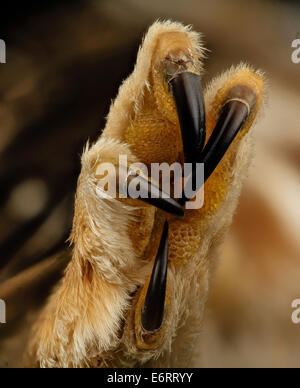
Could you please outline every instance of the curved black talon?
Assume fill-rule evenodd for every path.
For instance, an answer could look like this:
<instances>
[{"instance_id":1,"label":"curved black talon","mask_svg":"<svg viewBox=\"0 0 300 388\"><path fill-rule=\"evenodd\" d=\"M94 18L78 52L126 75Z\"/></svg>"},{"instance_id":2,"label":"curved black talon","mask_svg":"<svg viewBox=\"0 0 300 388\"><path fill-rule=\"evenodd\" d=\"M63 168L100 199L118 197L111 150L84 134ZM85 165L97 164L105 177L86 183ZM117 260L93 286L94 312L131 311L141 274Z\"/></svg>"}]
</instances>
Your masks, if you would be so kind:
<instances>
[{"instance_id":1,"label":"curved black talon","mask_svg":"<svg viewBox=\"0 0 300 388\"><path fill-rule=\"evenodd\" d=\"M127 178L127 183L126 190L128 190L128 186L133 180L137 180L140 187L139 190L140 192L144 193L144 196L139 196L135 197L131 196L129 192L126 192L130 198L138 199L159 209L171 214L182 217L184 216L184 210L180 204L176 200L172 198L158 187L145 178L140 175L129 175Z\"/></svg>"},{"instance_id":2,"label":"curved black talon","mask_svg":"<svg viewBox=\"0 0 300 388\"><path fill-rule=\"evenodd\" d=\"M215 169L225 154L229 147L244 124L249 115L249 107L243 102L233 100L224 105L215 128L201 156L200 163L204 163L205 168L204 173L204 181L206 181Z\"/></svg>"},{"instance_id":3,"label":"curved black talon","mask_svg":"<svg viewBox=\"0 0 300 388\"><path fill-rule=\"evenodd\" d=\"M185 161L187 163L193 163L197 162L204 145L206 136L205 113L204 99L202 91L200 75L188 72L184 72L175 76L170 82L171 91L174 98L181 129Z\"/></svg>"},{"instance_id":4,"label":"curved black talon","mask_svg":"<svg viewBox=\"0 0 300 388\"><path fill-rule=\"evenodd\" d=\"M167 280L168 256L168 223L166 220L164 227L162 236L156 259L153 268L151 277L146 296L144 305L141 316L141 321L143 329L150 331L157 331L161 326L163 321L165 305L166 286Z\"/></svg>"},{"instance_id":5,"label":"curved black talon","mask_svg":"<svg viewBox=\"0 0 300 388\"><path fill-rule=\"evenodd\" d=\"M169 82L171 91L174 98L177 110L181 131L183 143L185 160L186 163L196 163L203 148L205 141L206 134L205 119L205 109L200 77L199 75L188 72L183 72L178 74ZM147 195L137 198L141 200L171 214L184 217L184 210L179 202L176 201L146 179L139 175L140 185L140 190ZM128 176L128 180L137 178Z\"/></svg>"},{"instance_id":6,"label":"curved black talon","mask_svg":"<svg viewBox=\"0 0 300 388\"><path fill-rule=\"evenodd\" d=\"M238 133L242 128L249 116L252 108L256 101L256 97L253 91L246 87L239 86L234 88L235 92L239 91L239 92L243 91L243 94L248 98L242 99L233 95L231 97L222 109L215 128L211 136L198 160L199 163L204 163L204 183L211 175L221 160ZM191 198L186 198L183 193L183 197L178 201L182 206ZM195 169L192 175L189 179L195 180ZM197 192L201 187L196 187Z\"/></svg>"}]
</instances>

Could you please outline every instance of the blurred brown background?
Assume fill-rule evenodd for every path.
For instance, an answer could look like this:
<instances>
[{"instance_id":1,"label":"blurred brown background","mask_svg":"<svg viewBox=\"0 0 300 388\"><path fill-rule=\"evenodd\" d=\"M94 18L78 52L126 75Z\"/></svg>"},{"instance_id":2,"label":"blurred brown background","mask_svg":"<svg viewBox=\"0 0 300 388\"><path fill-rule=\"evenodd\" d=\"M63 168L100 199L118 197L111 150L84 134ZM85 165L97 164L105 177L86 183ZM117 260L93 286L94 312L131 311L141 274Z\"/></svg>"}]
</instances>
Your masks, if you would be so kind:
<instances>
[{"instance_id":1,"label":"blurred brown background","mask_svg":"<svg viewBox=\"0 0 300 388\"><path fill-rule=\"evenodd\" d=\"M96 139L105 123L105 116L121 82L132 70L138 46L147 28L157 18L178 20L202 32L209 52L206 64L205 82L233 64L245 61L264 71L269 82L269 99L264 116L255 128L256 155L231 230L221 251L220 265L213 281L210 300L199 351L199 367L300 367L300 326L291 323L292 301L300 298L300 123L299 115L300 97L300 65L291 63L292 41L300 36L300 5L298 1L244 0L184 0L115 0L79 1L21 5L12 2L0 18L0 38L5 40L7 47L7 64L0 64L0 298L6 300L8 323L0 326L0 367L22 366L21 355L31 323L68 261L68 255L56 254L67 247L66 241L71 227L74 191L80 167L80 153L87 139Z\"/></svg>"}]
</instances>

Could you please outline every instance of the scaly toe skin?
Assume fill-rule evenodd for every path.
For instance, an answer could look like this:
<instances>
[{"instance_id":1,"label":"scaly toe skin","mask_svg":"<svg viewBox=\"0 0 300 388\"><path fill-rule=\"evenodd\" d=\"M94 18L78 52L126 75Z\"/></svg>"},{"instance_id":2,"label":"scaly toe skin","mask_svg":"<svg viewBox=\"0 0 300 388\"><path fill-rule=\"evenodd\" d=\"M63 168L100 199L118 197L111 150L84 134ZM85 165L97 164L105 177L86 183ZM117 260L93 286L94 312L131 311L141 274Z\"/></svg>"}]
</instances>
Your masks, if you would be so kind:
<instances>
[{"instance_id":1,"label":"scaly toe skin","mask_svg":"<svg viewBox=\"0 0 300 388\"><path fill-rule=\"evenodd\" d=\"M240 145L252 124L260 107L263 84L263 80L259 74L250 71L245 67L230 75L222 84L216 94L212 105L213 109L207 112L209 133L212 133L202 154L199 155L199 161L207 163L208 181L205 186L204 208L187 211L185 219L170 219L169 244L169 261L179 266L184 264L188 265L190 261L195 259L204 236L212 223L212 219L225 202L225 198L229 195L238 196L238 190L234 193L236 187L230 185L233 181L234 170L241 170L239 174L245 173L245 165L236 166ZM156 331L145 334L143 328L136 327L137 345L141 348L153 349L159 347L159 343L163 337ZM142 291L137 308L142 308L146 292ZM163 325L160 330L166 330ZM215 131L211 132L214 126ZM144 286L147 290L148 285ZM229 215L233 213L230 210ZM172 308L172 304L168 309ZM217 160L210 160L216 158Z\"/></svg>"}]
</instances>

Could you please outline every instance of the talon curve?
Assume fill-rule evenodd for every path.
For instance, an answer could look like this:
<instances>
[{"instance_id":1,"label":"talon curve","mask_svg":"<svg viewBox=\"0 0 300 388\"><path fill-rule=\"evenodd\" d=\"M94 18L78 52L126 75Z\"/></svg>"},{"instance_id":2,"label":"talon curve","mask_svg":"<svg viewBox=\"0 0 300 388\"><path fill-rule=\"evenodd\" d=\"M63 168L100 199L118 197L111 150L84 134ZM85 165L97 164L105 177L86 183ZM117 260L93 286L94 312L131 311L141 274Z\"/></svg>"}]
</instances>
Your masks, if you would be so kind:
<instances>
[{"instance_id":1,"label":"talon curve","mask_svg":"<svg viewBox=\"0 0 300 388\"><path fill-rule=\"evenodd\" d=\"M196 163L202 150L205 142L206 133L204 100L202 90L200 76L196 74L188 72L184 72L177 75L169 82L176 106L180 125L184 150L185 163Z\"/></svg>"},{"instance_id":2,"label":"talon curve","mask_svg":"<svg viewBox=\"0 0 300 388\"><path fill-rule=\"evenodd\" d=\"M136 198L159 209L171 214L182 217L184 216L184 210L178 202L163 191L157 186L152 183L140 175L135 176L129 175L127 178L127 189L128 191L128 186L133 179L138 179L140 187L140 191L146 193L145 198L141 197L141 196ZM128 194L129 198L134 198Z\"/></svg>"},{"instance_id":3,"label":"talon curve","mask_svg":"<svg viewBox=\"0 0 300 388\"><path fill-rule=\"evenodd\" d=\"M256 96L253 90L248 87L242 85L238 85L231 90L222 109L215 128L204 149L198 159L198 163L204 163L204 184L218 165L222 158L250 115L252 109L256 102ZM183 195L179 202L183 206L189 199ZM194 182L196 181L195 176L196 170L193 170L193 172L189 179L190 179ZM197 192L201 187L196 187Z\"/></svg>"},{"instance_id":4,"label":"talon curve","mask_svg":"<svg viewBox=\"0 0 300 388\"><path fill-rule=\"evenodd\" d=\"M154 264L150 281L147 292L141 318L141 322L144 329L151 332L158 330L161 326L163 321L165 305L165 299L167 278L168 258L168 223L166 220L164 227L156 259Z\"/></svg>"},{"instance_id":5,"label":"talon curve","mask_svg":"<svg viewBox=\"0 0 300 388\"><path fill-rule=\"evenodd\" d=\"M215 169L225 154L230 145L242 127L249 114L248 108L245 103L238 101L231 101L226 103L222 109L219 119L213 132L201 156L201 162L205 165L204 174L204 180L206 181Z\"/></svg>"}]
</instances>

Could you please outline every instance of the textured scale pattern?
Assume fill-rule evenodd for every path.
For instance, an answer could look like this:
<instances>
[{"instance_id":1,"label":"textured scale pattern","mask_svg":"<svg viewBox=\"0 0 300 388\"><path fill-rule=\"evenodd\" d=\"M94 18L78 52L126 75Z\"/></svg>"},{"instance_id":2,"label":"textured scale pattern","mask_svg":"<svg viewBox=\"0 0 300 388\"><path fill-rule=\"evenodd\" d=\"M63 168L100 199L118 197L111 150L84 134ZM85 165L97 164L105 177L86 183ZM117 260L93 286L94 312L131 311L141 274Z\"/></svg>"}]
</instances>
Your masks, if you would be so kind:
<instances>
[{"instance_id":1,"label":"textured scale pattern","mask_svg":"<svg viewBox=\"0 0 300 388\"><path fill-rule=\"evenodd\" d=\"M166 162L170 164L177 162L183 163L183 148L179 124L174 100L169 92L167 83L163 76L163 71L151 71L150 84L145 96L143 105L137 115L132 121L129 127L125 132L125 140L130 146L137 159L149 166L152 163L161 163ZM169 260L179 264L186 264L195 255L202 237L206 231L210 216L215 214L220 205L225 198L231 178L234 152L226 154L215 171L205 185L205 196L203 208L195 210L187 210L184 220L172 219L168 222L170 227L169 248ZM217 92L214 102L207 112L207 140L214 129L220 108L224 105L229 89L238 84L249 85L260 97L262 90L262 79L256 74L248 70L242 69L232 79ZM241 139L251 126L261 101L261 96L255 110L244 129L242 134L236 138L231 147L232 151L237 147Z\"/></svg>"}]
</instances>

